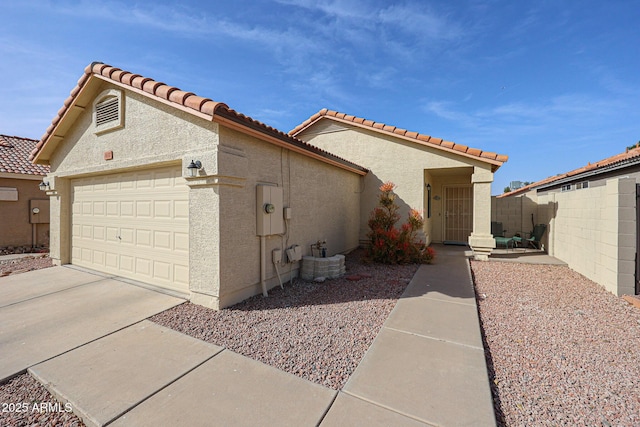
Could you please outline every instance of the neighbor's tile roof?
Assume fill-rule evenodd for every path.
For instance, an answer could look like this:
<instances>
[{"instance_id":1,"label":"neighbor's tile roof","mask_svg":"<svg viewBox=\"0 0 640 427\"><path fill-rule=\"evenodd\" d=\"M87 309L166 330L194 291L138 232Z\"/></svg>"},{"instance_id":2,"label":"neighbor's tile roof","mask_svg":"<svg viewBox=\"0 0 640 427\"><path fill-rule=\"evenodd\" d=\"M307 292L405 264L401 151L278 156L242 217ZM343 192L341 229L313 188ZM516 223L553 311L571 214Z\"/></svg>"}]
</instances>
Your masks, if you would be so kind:
<instances>
[{"instance_id":1,"label":"neighbor's tile roof","mask_svg":"<svg viewBox=\"0 0 640 427\"><path fill-rule=\"evenodd\" d=\"M248 133L264 137L269 140L285 147L328 162L332 164L341 166L361 174L366 174L367 169L300 140L291 135L253 119L230 108L224 103L214 101L140 75L136 74L99 62L95 62L86 67L83 74L46 131L31 153L29 159L34 160L47 142L55 132L57 126L71 107L82 90L92 76L100 78L131 89L145 95L171 104L184 110L223 124L231 126L238 126Z\"/></svg>"},{"instance_id":2,"label":"neighbor's tile roof","mask_svg":"<svg viewBox=\"0 0 640 427\"><path fill-rule=\"evenodd\" d=\"M36 140L14 136L0 135L0 173L7 173L27 175L45 175L49 173L49 166L32 164L29 160L29 155L39 141Z\"/></svg>"},{"instance_id":3,"label":"neighbor's tile roof","mask_svg":"<svg viewBox=\"0 0 640 427\"><path fill-rule=\"evenodd\" d=\"M496 196L499 198L513 196L525 193L532 189L564 179L580 175L584 173L606 168L614 166L620 163L632 160L638 158L640 161L640 148L637 144L636 147L632 149L628 149L623 153L617 154L594 163L589 163L585 166L576 169L566 173L548 177L542 180L535 182L516 190Z\"/></svg>"},{"instance_id":4,"label":"neighbor's tile roof","mask_svg":"<svg viewBox=\"0 0 640 427\"><path fill-rule=\"evenodd\" d=\"M508 156L485 151L449 141L416 132L410 131L393 126L359 117L326 109L323 109L318 112L289 132L290 135L297 135L323 118L326 118L345 123L371 129L378 132L385 133L411 140L420 144L450 151L472 157L476 157L481 160L488 161L498 166L498 167L508 160Z\"/></svg>"}]
</instances>

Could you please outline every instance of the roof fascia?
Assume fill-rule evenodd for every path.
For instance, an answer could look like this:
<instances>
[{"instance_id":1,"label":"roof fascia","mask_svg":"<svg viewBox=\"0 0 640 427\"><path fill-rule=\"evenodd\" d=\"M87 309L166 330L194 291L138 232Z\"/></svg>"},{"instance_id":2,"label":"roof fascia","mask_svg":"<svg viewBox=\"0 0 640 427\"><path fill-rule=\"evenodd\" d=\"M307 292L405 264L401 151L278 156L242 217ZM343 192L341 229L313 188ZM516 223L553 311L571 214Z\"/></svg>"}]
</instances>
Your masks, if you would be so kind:
<instances>
[{"instance_id":1,"label":"roof fascia","mask_svg":"<svg viewBox=\"0 0 640 427\"><path fill-rule=\"evenodd\" d=\"M461 151L438 145L425 142L415 138L405 137L407 136L392 133L366 125L352 121L349 121L332 116L322 115L294 134L296 136L309 129L321 120L326 119L356 127L383 135L387 135L426 147L444 151L471 159L491 164L493 173L503 164L503 162L469 154Z\"/></svg>"}]
</instances>

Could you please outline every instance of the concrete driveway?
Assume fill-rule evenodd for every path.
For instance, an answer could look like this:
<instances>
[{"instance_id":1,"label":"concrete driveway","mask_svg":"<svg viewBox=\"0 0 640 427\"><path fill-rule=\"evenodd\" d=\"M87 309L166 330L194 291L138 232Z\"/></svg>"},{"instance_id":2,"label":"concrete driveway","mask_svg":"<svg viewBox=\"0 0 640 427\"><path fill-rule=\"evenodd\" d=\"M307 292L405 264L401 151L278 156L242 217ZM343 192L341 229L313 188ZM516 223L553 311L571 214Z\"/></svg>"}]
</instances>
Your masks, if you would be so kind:
<instances>
[{"instance_id":1,"label":"concrete driveway","mask_svg":"<svg viewBox=\"0 0 640 427\"><path fill-rule=\"evenodd\" d=\"M144 319L179 304L184 300L107 277L66 267L54 267L0 279L0 383L27 370L59 400L69 404L87 426L120 425L150 426L167 425L211 425L213 419L218 425L317 425L336 397L336 392L222 348L171 330Z\"/></svg>"},{"instance_id":2,"label":"concrete driveway","mask_svg":"<svg viewBox=\"0 0 640 427\"><path fill-rule=\"evenodd\" d=\"M184 302L184 300L116 280L111 277L94 274L67 267L54 267L0 278L0 371L0 382L24 372L32 366L136 323L148 317Z\"/></svg>"}]
</instances>

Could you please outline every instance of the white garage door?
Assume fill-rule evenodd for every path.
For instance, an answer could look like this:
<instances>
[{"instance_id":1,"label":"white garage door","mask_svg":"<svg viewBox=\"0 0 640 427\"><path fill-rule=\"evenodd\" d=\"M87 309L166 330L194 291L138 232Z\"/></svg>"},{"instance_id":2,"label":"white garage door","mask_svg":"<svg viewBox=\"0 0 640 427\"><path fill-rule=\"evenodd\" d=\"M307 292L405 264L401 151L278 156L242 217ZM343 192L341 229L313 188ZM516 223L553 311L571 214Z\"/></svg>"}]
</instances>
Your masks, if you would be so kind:
<instances>
[{"instance_id":1,"label":"white garage door","mask_svg":"<svg viewBox=\"0 0 640 427\"><path fill-rule=\"evenodd\" d=\"M171 167L76 179L72 181L72 263L81 266L179 291L188 291L188 189L178 167Z\"/></svg>"}]
</instances>

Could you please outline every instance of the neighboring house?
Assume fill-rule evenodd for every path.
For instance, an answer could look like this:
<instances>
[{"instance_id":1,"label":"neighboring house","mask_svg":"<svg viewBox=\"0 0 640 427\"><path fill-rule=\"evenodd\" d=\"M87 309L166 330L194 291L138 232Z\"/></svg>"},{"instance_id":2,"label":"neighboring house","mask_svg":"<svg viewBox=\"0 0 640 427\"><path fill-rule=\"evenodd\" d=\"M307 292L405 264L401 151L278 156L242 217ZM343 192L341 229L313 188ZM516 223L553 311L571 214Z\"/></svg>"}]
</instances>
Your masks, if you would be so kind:
<instances>
[{"instance_id":1,"label":"neighboring house","mask_svg":"<svg viewBox=\"0 0 640 427\"><path fill-rule=\"evenodd\" d=\"M425 219L424 238L427 244L434 242L461 242L470 245L477 258L485 258L495 246L490 227L491 205L491 186L494 172L507 160L507 156L484 151L441 139L342 113L323 109L290 132L293 136L368 168L371 172L365 177L361 195L360 240L366 239L368 217L378 202L378 188L382 182L392 181L395 185L402 216L406 218L409 208L420 209Z\"/></svg>"},{"instance_id":2,"label":"neighboring house","mask_svg":"<svg viewBox=\"0 0 640 427\"><path fill-rule=\"evenodd\" d=\"M532 228L532 222L547 224L547 233L542 240L549 254L564 261L574 270L597 282L616 295L631 294L640 294L638 282L640 266L637 259L638 248L640 200L637 195L640 191L640 148L636 148L565 173L547 178L506 194L501 195L494 199L492 220L502 222L508 237L518 232L529 232Z\"/></svg>"},{"instance_id":3,"label":"neighboring house","mask_svg":"<svg viewBox=\"0 0 640 427\"><path fill-rule=\"evenodd\" d=\"M286 263L285 250L299 244L303 255L310 255L310 244L326 239L329 256L357 248L360 211L359 192L367 169L319 149L243 115L222 104L147 78L99 63L89 65L30 157L35 163L51 165L48 179L51 199L51 256L56 264L72 264L144 282L187 297L195 303L214 308L226 307L278 284L278 272L283 282L298 271L300 262ZM278 271L272 261L275 256L281 261Z\"/></svg>"},{"instance_id":4,"label":"neighboring house","mask_svg":"<svg viewBox=\"0 0 640 427\"><path fill-rule=\"evenodd\" d=\"M469 241L481 257L494 247L490 232L490 185L493 173L507 158L410 132L369 129L343 133L344 137L363 138L371 134L371 142L380 141L378 160L366 160L370 167L389 163L371 174L365 167L238 113L226 105L102 63L90 64L30 157L35 163L51 165L47 179L51 201L51 256L56 264L72 264L143 282L190 298L192 302L214 308L224 308L299 274L300 262L288 262L285 251L297 245L302 255L311 255L311 244L326 240L329 256L357 248L364 232L363 223L377 200L377 188L382 181L391 180L398 184L398 193L407 206L423 208L432 200L432 214L425 229L428 241L452 240ZM446 223L453 234L443 234L441 227L447 213L459 223ZM306 139L316 127L306 122L301 137ZM453 206L446 212L439 206L445 202ZM432 185L430 200L425 185Z\"/></svg>"},{"instance_id":5,"label":"neighboring house","mask_svg":"<svg viewBox=\"0 0 640 427\"><path fill-rule=\"evenodd\" d=\"M49 243L49 200L38 187L44 177L49 171L49 167L44 165L34 165L29 160L29 155L39 141L13 136L0 135L0 253L8 252L28 252L35 248L47 248Z\"/></svg>"}]
</instances>

